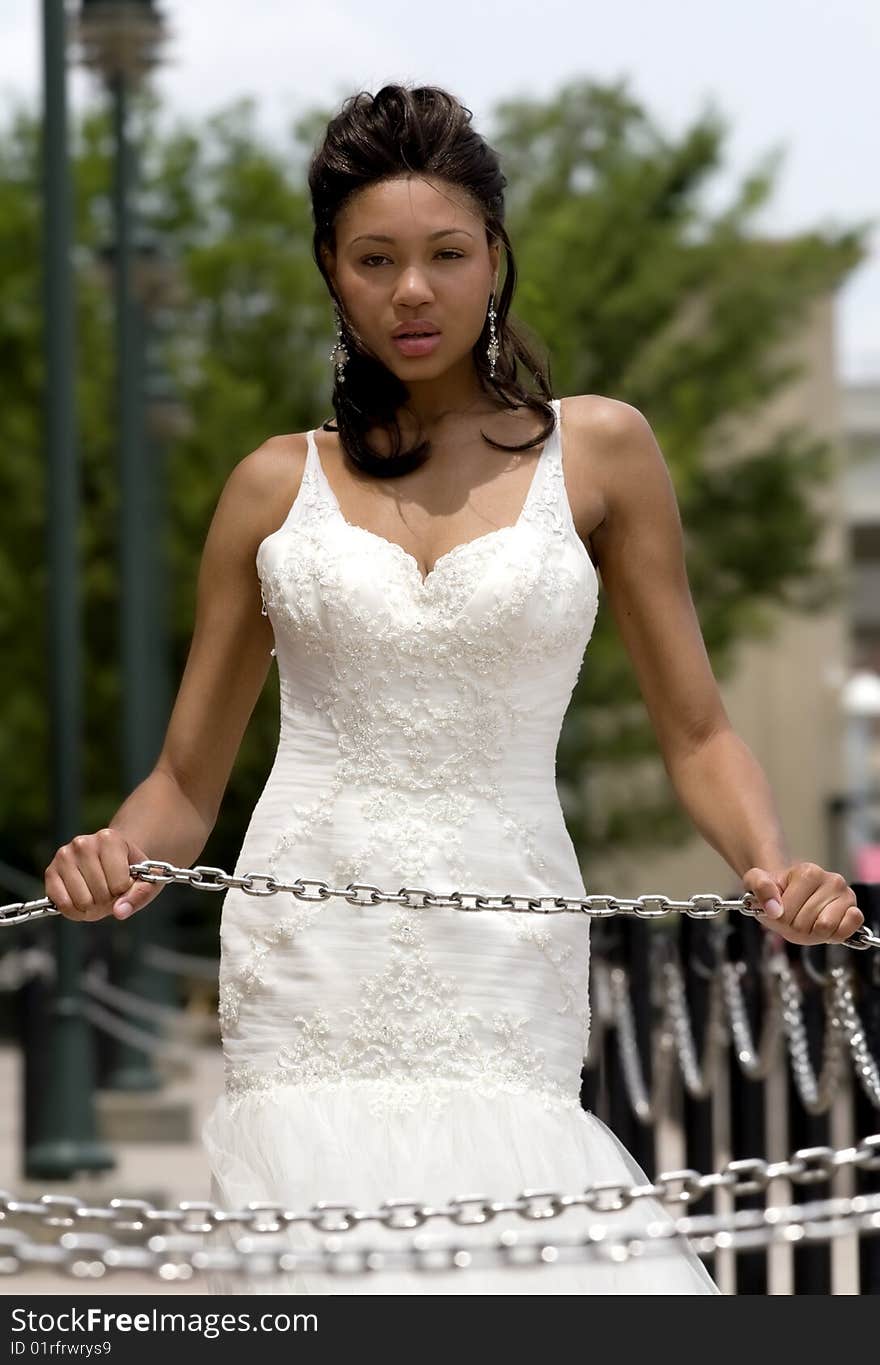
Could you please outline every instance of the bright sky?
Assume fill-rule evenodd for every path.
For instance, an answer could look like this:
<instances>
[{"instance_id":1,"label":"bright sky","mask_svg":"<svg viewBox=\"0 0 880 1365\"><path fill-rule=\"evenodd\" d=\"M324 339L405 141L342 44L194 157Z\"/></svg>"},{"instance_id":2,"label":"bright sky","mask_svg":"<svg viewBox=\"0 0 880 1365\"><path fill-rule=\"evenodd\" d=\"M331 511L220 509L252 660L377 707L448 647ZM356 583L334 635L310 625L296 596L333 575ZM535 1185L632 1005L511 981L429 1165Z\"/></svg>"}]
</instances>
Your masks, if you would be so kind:
<instances>
[{"instance_id":1,"label":"bright sky","mask_svg":"<svg viewBox=\"0 0 880 1365\"><path fill-rule=\"evenodd\" d=\"M212 112L245 93L258 97L261 122L268 133L282 133L292 116L317 104L335 106L346 94L396 80L444 85L473 110L477 126L490 138L492 105L520 94L548 98L564 82L585 76L606 80L629 76L633 92L669 130L680 129L710 101L729 121L728 161L712 201L723 202L735 178L772 147L785 148L777 193L758 226L774 235L801 228L874 220L871 257L851 278L839 295L838 356L840 373L847 379L880 378L880 159L880 0L738 0L724 5L698 0L542 0L537 5L519 0L452 0L415 6L411 0L325 0L315 7L268 0L157 0L173 29L166 63L153 79L168 107L191 115ZM0 6L0 101L20 95L36 103L41 93L40 0L9 0ZM70 94L74 108L98 97L93 78L74 68Z\"/></svg>"}]
</instances>

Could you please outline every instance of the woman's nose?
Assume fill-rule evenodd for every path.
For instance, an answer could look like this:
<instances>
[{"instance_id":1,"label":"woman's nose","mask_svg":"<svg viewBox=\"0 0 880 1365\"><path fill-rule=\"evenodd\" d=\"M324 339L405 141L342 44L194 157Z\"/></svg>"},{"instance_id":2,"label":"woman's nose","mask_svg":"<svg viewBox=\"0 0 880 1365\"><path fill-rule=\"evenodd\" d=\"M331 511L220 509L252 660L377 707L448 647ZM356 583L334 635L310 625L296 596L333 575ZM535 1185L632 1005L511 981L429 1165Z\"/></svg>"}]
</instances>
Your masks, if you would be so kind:
<instances>
[{"instance_id":1,"label":"woman's nose","mask_svg":"<svg viewBox=\"0 0 880 1365\"><path fill-rule=\"evenodd\" d=\"M433 293L426 279L415 268L404 272L399 281L395 293L395 299L410 304L425 302L433 298Z\"/></svg>"}]
</instances>

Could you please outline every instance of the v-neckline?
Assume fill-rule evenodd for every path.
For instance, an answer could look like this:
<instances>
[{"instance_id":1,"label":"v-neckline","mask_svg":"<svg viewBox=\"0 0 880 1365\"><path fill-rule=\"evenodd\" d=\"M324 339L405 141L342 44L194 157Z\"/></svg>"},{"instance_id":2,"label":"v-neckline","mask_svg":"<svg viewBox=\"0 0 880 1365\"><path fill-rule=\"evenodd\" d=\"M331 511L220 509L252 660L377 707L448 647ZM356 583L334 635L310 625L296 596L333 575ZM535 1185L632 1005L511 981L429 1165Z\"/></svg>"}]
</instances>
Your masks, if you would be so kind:
<instances>
[{"instance_id":1,"label":"v-neckline","mask_svg":"<svg viewBox=\"0 0 880 1365\"><path fill-rule=\"evenodd\" d=\"M348 529L361 533L397 552L408 566L424 592L430 587L439 571L460 553L489 540L517 531L523 522L535 495L548 448L553 441L558 439L560 420L558 400L553 400L556 422L554 429L546 439L536 462L521 510L515 522L509 525L499 527L456 545L439 556L424 576L417 558L398 542L348 520L343 513L337 497L325 473L316 442L314 428L307 433L307 439L318 477L331 502L334 512Z\"/></svg>"}]
</instances>

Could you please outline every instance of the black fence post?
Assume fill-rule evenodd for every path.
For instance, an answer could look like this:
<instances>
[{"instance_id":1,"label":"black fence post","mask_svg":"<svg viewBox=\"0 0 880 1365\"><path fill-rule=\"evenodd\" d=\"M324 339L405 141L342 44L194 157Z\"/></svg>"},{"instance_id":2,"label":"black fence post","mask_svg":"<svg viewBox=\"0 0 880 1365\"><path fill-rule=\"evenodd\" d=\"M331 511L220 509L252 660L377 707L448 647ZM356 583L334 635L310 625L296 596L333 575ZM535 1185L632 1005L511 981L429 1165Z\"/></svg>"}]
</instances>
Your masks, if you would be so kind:
<instances>
[{"instance_id":1,"label":"black fence post","mask_svg":"<svg viewBox=\"0 0 880 1365\"><path fill-rule=\"evenodd\" d=\"M652 962L656 955L654 948L654 936L650 923L627 916L622 921L624 952L629 972L630 988L638 1049L649 1094L653 1084L652 1050L654 1034L652 979ZM657 1175L655 1125L646 1125L635 1119L632 1152L651 1181Z\"/></svg>"},{"instance_id":2,"label":"black fence post","mask_svg":"<svg viewBox=\"0 0 880 1365\"><path fill-rule=\"evenodd\" d=\"M715 924L683 916L680 928L680 954L685 975L686 995L693 1024L695 1044L699 1056L704 1052L707 1033L710 993L710 978L713 973L717 939ZM685 1130L687 1165L703 1173L712 1171L714 1163L712 1116L713 1098L695 1099L685 1088L683 1092L683 1121Z\"/></svg>"},{"instance_id":3,"label":"black fence post","mask_svg":"<svg viewBox=\"0 0 880 1365\"><path fill-rule=\"evenodd\" d=\"M590 923L590 953L588 990L591 1009L591 1017L589 1051L594 1055L594 1036L599 1029L596 979L598 962L604 960L606 955L602 922L597 920ZM602 1062L600 1057L595 1064L587 1067L585 1058L581 1073L580 1101L582 1109L601 1117L601 1082Z\"/></svg>"},{"instance_id":4,"label":"black fence post","mask_svg":"<svg viewBox=\"0 0 880 1365\"><path fill-rule=\"evenodd\" d=\"M784 949L802 989L804 1018L809 1052L813 1069L818 1074L822 1064L824 1033L827 1026L824 990L807 974L805 957L801 948L785 941ZM829 1243L811 1243L793 1248L794 1294L829 1294L831 1290L831 1252ZM790 1060L787 1059L789 1098L789 1131L791 1152L802 1147L830 1146L830 1120L828 1111L817 1115L810 1114L803 1105L793 1079ZM830 1198L830 1180L804 1184L791 1182L791 1197L795 1204ZM826 970L825 944L809 948L814 966L820 974Z\"/></svg>"},{"instance_id":5,"label":"black fence post","mask_svg":"<svg viewBox=\"0 0 880 1365\"><path fill-rule=\"evenodd\" d=\"M27 1175L25 1155L37 1139L39 1128L38 1097L42 1095L50 1081L49 1054L50 1030L47 1021L55 984L46 981L42 975L36 974L25 979L16 994L17 1035L21 1042L21 1140L19 1176ZM39 949L51 958L52 944L48 921L38 922L23 925L17 932L18 945L23 952L32 949Z\"/></svg>"},{"instance_id":6,"label":"black fence post","mask_svg":"<svg viewBox=\"0 0 880 1365\"><path fill-rule=\"evenodd\" d=\"M746 1077L735 1055L736 1049L733 1045L729 1050L732 1156L735 1160L764 1156L766 1148L766 1112L764 1083ZM743 997L753 1036L760 1038L761 1022L763 930L756 932L756 925L738 914L730 928L730 958L747 966L742 978ZM737 1294L766 1295L768 1291L768 1259L766 1250L738 1251L735 1258ZM737 1202L738 1209L763 1209L766 1204L766 1193L739 1195Z\"/></svg>"},{"instance_id":7,"label":"black fence post","mask_svg":"<svg viewBox=\"0 0 880 1365\"><path fill-rule=\"evenodd\" d=\"M857 993L857 1008L862 1021L867 1045L873 1057L880 1063L880 948L852 953L855 963L855 989ZM868 1235L859 1239L860 1290L862 1294L880 1294L880 1236ZM880 1131L880 1110L873 1105L857 1080L854 1087L855 1131L857 1140ZM852 887L867 927L876 935L880 935L880 884L852 882ZM880 1170L856 1170L855 1191L860 1195L880 1193Z\"/></svg>"},{"instance_id":8,"label":"black fence post","mask_svg":"<svg viewBox=\"0 0 880 1365\"><path fill-rule=\"evenodd\" d=\"M679 949L685 977L686 994L693 1025L695 1045L699 1055L704 1055L707 1036L710 996L710 982L717 953L719 926L716 921L700 921L682 915L679 932ZM715 1162L713 1127L714 1092L703 1099L693 1098L682 1085L682 1118L685 1147L685 1166L704 1174L714 1170ZM705 1215L714 1213L714 1201L705 1197L692 1207L695 1215ZM716 1255L712 1253L704 1258L709 1273L716 1277ZM721 926L722 932L726 932L726 926Z\"/></svg>"},{"instance_id":9,"label":"black fence post","mask_svg":"<svg viewBox=\"0 0 880 1365\"><path fill-rule=\"evenodd\" d=\"M654 1141L653 1128L640 1122L633 1110L620 1057L618 1031L613 1026L606 1033L602 1046L600 1087L604 1095L607 1114L600 1115L640 1165L650 1180L654 1174ZM619 965L628 971L637 1040L646 1086L650 1092L651 1080L650 982L644 979L647 959L634 961L633 953L634 929L644 936L645 924L634 925L627 917L618 916L605 924L603 954L611 969Z\"/></svg>"}]
</instances>

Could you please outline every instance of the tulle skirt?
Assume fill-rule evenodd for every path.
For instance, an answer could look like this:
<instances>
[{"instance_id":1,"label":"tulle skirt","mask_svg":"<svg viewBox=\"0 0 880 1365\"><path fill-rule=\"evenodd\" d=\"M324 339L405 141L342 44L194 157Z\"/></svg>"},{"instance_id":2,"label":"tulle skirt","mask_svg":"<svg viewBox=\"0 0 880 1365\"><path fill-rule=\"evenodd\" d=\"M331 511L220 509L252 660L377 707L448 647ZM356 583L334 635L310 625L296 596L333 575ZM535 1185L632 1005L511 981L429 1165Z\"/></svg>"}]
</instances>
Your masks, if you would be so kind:
<instances>
[{"instance_id":1,"label":"tulle skirt","mask_svg":"<svg viewBox=\"0 0 880 1365\"><path fill-rule=\"evenodd\" d=\"M528 1189L572 1194L599 1180L647 1184L645 1171L600 1118L580 1108L548 1105L534 1095L501 1092L491 1096L466 1088L445 1095L441 1104L433 1093L411 1093L407 1105L375 1104L375 1081L361 1080L315 1086L289 1085L235 1097L219 1096L201 1134L210 1164L212 1199L226 1208L242 1208L250 1201L271 1201L304 1212L319 1201L348 1202L367 1212L393 1197L440 1205L457 1196L480 1195L508 1201ZM207 1292L219 1294L716 1294L721 1292L686 1240L673 1238L662 1251L616 1263L592 1257L576 1263L340 1272L301 1270L261 1277L216 1271L207 1277ZM670 1222L670 1211L653 1199L639 1199L623 1211L601 1214L577 1207L538 1222L509 1211L479 1225L461 1226L444 1217L432 1218L417 1230L393 1229L372 1220L335 1235L338 1246L388 1249L410 1244L415 1234L438 1246L494 1243L506 1229L526 1240L576 1237L600 1223L611 1237L633 1234L652 1221ZM280 1236L291 1249L316 1248L326 1243L326 1234L296 1222ZM263 1233L266 1246L280 1244L278 1234Z\"/></svg>"}]
</instances>

